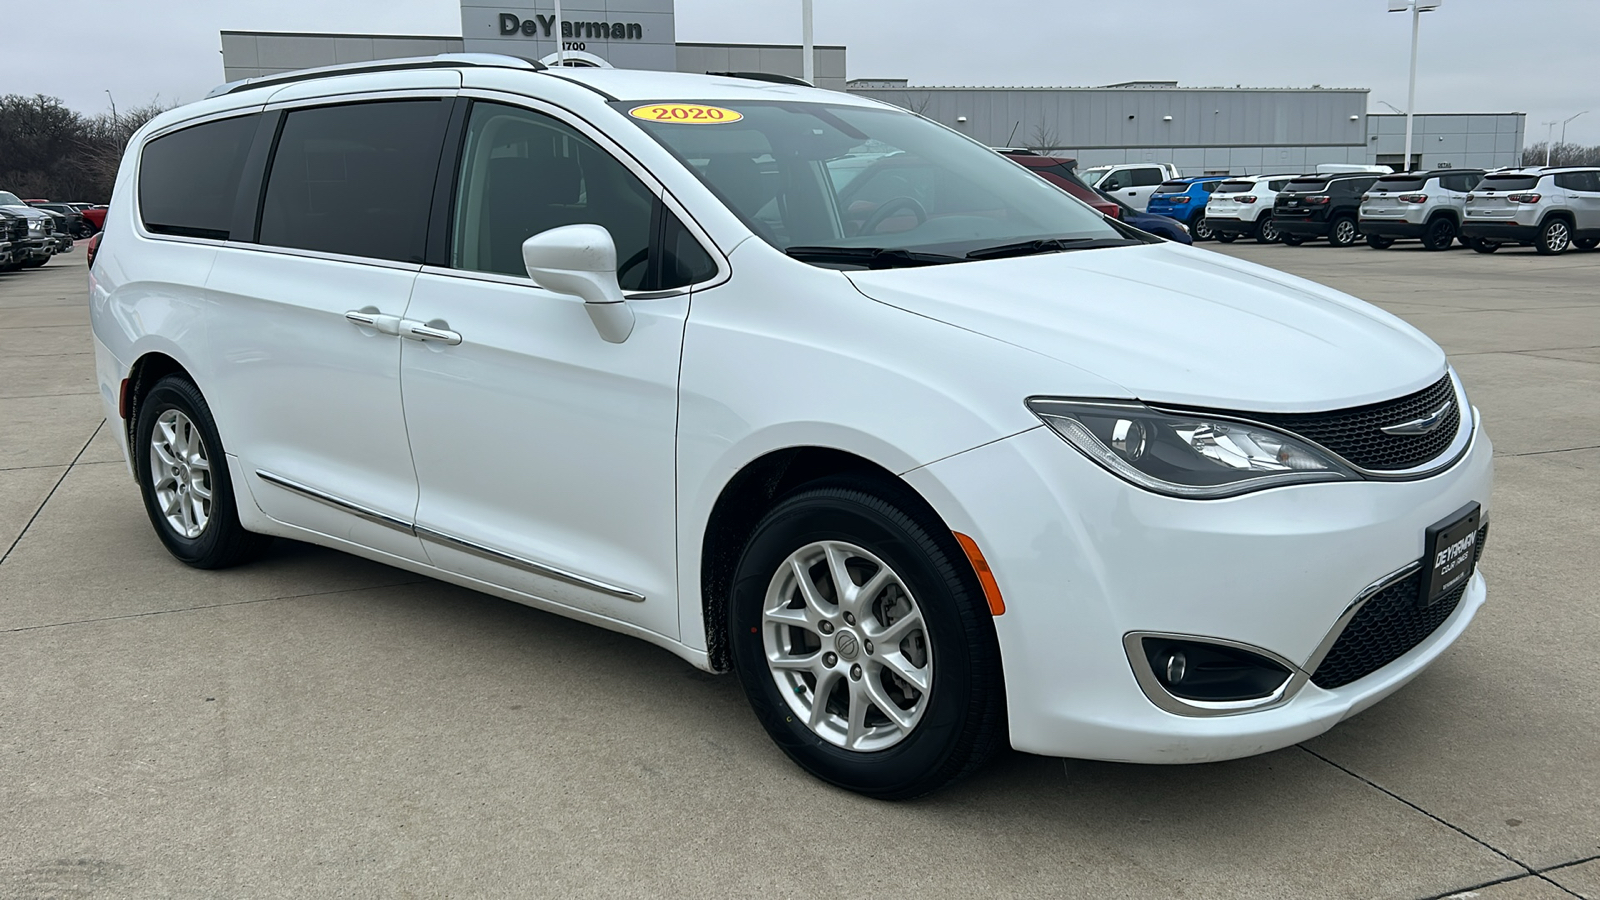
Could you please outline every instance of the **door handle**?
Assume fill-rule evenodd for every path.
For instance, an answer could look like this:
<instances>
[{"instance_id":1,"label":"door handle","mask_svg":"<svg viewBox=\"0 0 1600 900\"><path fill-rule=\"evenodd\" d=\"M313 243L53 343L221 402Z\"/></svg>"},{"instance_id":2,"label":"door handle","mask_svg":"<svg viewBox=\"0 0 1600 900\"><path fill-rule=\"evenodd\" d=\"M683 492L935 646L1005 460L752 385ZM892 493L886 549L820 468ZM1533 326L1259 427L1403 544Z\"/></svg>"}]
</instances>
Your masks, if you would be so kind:
<instances>
[{"instance_id":1,"label":"door handle","mask_svg":"<svg viewBox=\"0 0 1600 900\"><path fill-rule=\"evenodd\" d=\"M445 327L446 323L440 320L427 323L407 319L400 322L400 336L419 341L431 341L453 346L458 345L463 341L460 334Z\"/></svg>"},{"instance_id":2,"label":"door handle","mask_svg":"<svg viewBox=\"0 0 1600 900\"><path fill-rule=\"evenodd\" d=\"M383 334L398 335L401 319L397 316L383 314L374 307L369 306L359 310L353 310L345 312L345 318L352 323L364 328L371 328Z\"/></svg>"}]
</instances>

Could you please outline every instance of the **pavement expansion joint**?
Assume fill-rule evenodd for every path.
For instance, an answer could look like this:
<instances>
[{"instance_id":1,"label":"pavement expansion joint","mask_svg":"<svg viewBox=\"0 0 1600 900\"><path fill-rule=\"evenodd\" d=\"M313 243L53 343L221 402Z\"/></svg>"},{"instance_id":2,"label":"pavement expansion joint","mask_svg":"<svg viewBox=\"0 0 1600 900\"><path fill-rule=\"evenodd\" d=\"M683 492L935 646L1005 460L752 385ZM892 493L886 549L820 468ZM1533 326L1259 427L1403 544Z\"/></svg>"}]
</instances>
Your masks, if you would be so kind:
<instances>
[{"instance_id":1,"label":"pavement expansion joint","mask_svg":"<svg viewBox=\"0 0 1600 900\"><path fill-rule=\"evenodd\" d=\"M1517 453L1504 454L1496 453L1495 457L1521 457L1537 455L1542 455L1600 449L1600 445L1589 445L1585 446L1534 451L1528 451Z\"/></svg>"},{"instance_id":2,"label":"pavement expansion joint","mask_svg":"<svg viewBox=\"0 0 1600 900\"><path fill-rule=\"evenodd\" d=\"M1438 900L1459 895L1467 891L1528 877L1535 877L1580 900L1585 900L1582 896L1553 881L1536 869L1461 827L1447 820L1366 777L1301 744L1299 748L1318 759L1465 837L1523 870L1524 874L1511 876L1468 888L1453 889L1443 894L1429 895L1428 900Z\"/></svg>"},{"instance_id":3,"label":"pavement expansion joint","mask_svg":"<svg viewBox=\"0 0 1600 900\"><path fill-rule=\"evenodd\" d=\"M0 558L0 565L4 564L16 547L28 533L39 515L81 458L105 424L106 420L102 419L55 483L42 501L29 518L26 524Z\"/></svg>"}]
</instances>

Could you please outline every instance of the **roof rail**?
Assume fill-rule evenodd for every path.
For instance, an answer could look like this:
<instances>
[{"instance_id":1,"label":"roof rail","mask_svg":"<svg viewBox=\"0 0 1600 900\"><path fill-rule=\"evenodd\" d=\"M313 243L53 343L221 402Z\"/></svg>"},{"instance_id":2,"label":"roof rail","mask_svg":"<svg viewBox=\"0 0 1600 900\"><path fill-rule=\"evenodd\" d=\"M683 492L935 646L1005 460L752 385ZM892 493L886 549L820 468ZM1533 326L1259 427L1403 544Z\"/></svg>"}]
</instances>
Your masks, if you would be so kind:
<instances>
[{"instance_id":1,"label":"roof rail","mask_svg":"<svg viewBox=\"0 0 1600 900\"><path fill-rule=\"evenodd\" d=\"M781 74L761 72L727 71L713 72L708 70L707 75L737 78L787 85L810 87L815 86L800 78Z\"/></svg>"},{"instance_id":2,"label":"roof rail","mask_svg":"<svg viewBox=\"0 0 1600 900\"><path fill-rule=\"evenodd\" d=\"M451 68L467 66L514 68L532 71L544 71L547 67L538 61L509 55L478 53L447 53L433 56L384 59L319 67L229 82L215 87L206 95L207 99L257 87L277 85L339 75L437 68Z\"/></svg>"}]
</instances>

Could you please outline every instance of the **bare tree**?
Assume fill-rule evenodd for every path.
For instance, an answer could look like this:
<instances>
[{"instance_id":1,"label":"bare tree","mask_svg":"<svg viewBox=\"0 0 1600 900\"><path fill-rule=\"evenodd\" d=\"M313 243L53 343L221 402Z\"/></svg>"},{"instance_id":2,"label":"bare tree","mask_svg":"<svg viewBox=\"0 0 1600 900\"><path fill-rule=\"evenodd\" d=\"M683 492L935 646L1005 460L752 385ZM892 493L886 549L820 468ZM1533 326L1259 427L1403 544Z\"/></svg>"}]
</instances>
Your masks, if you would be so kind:
<instances>
[{"instance_id":1,"label":"bare tree","mask_svg":"<svg viewBox=\"0 0 1600 900\"><path fill-rule=\"evenodd\" d=\"M121 155L134 131L165 108L156 101L118 116L101 115L88 118L66 107L59 99L42 95L31 97L9 95L0 97L0 188L22 196L74 201L104 202L109 200Z\"/></svg>"},{"instance_id":2,"label":"bare tree","mask_svg":"<svg viewBox=\"0 0 1600 900\"><path fill-rule=\"evenodd\" d=\"M1569 143L1557 143L1549 147L1549 164L1553 166L1591 166L1600 165L1600 146L1586 146ZM1522 151L1521 164L1529 166L1542 166L1546 164L1547 142L1540 142L1528 146Z\"/></svg>"},{"instance_id":3,"label":"bare tree","mask_svg":"<svg viewBox=\"0 0 1600 900\"><path fill-rule=\"evenodd\" d=\"M1036 152L1043 153L1059 148L1059 134L1055 125L1047 123L1042 119L1034 124L1030 132L1029 142L1029 148Z\"/></svg>"}]
</instances>

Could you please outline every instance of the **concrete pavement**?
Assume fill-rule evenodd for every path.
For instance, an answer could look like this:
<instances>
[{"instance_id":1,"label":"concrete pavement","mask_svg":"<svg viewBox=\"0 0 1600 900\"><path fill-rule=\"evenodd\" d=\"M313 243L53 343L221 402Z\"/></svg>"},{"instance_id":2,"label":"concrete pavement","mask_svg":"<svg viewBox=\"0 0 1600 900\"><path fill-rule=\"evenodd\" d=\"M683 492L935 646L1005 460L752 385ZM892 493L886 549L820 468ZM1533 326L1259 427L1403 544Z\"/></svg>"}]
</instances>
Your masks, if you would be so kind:
<instances>
[{"instance_id":1,"label":"concrete pavement","mask_svg":"<svg viewBox=\"0 0 1600 900\"><path fill-rule=\"evenodd\" d=\"M1497 254L1235 245L1220 251L1283 268L1373 300L1427 331L1450 352L1497 443L1497 486L1485 569L1491 600L1460 644L1404 691L1306 745L1251 759L1196 767L1143 767L1006 755L978 777L918 803L878 804L815 782L789 763L754 722L735 680L698 673L665 652L627 638L333 552L280 541L266 560L231 572L197 572L171 561L153 534L94 397L81 252L34 271L0 276L0 785L0 897L855 897L1438 897L1468 890L1487 899L1600 897L1600 707L1585 666L1600 637L1592 550L1600 540L1600 252L1547 258L1512 249Z\"/></svg>"}]
</instances>

